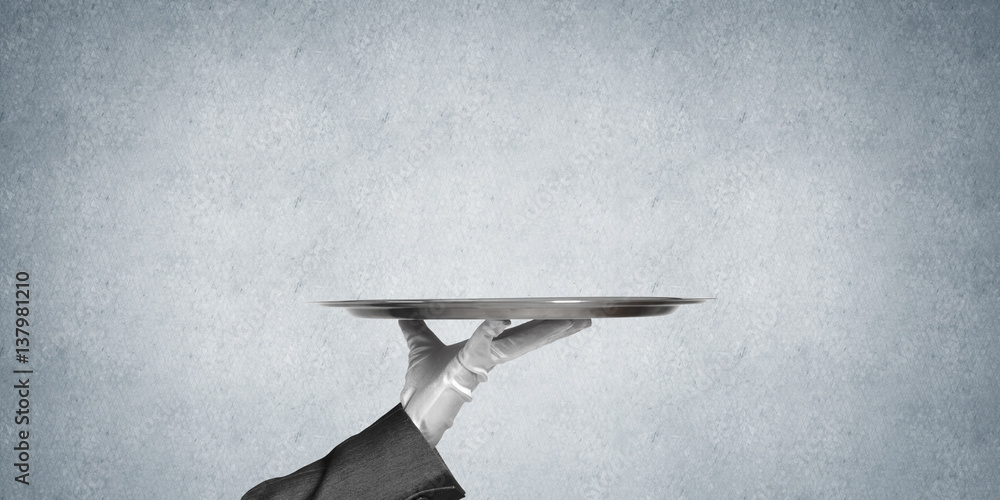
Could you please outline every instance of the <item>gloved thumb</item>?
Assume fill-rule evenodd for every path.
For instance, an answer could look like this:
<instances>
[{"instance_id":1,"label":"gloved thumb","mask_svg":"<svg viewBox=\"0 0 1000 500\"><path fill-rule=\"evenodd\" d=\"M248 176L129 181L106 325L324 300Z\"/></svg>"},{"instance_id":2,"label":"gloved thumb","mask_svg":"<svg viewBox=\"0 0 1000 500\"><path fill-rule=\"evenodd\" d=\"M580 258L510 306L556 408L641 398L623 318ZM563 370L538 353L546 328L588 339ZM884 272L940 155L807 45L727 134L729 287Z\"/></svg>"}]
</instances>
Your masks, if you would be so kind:
<instances>
[{"instance_id":1,"label":"gloved thumb","mask_svg":"<svg viewBox=\"0 0 1000 500\"><path fill-rule=\"evenodd\" d=\"M399 325L407 343L410 353L411 358L419 355L428 349L437 349L443 347L443 343L438 338L422 320L400 320Z\"/></svg>"}]
</instances>

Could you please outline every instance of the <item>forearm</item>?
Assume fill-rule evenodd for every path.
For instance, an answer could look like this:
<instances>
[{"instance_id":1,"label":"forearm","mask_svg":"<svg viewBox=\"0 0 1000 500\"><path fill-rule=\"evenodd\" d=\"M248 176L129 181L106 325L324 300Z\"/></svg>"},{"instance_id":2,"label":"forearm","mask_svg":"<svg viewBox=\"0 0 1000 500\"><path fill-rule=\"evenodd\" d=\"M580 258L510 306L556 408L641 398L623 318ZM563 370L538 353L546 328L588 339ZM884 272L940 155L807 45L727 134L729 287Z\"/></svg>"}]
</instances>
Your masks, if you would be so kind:
<instances>
[{"instance_id":1,"label":"forearm","mask_svg":"<svg viewBox=\"0 0 1000 500\"><path fill-rule=\"evenodd\" d=\"M436 500L449 500L462 498L464 493L439 455L428 443L403 410L400 404L362 432L346 440L321 459L286 476L265 481L248 492L242 500L286 500L353 499L404 499L419 495Z\"/></svg>"}]
</instances>

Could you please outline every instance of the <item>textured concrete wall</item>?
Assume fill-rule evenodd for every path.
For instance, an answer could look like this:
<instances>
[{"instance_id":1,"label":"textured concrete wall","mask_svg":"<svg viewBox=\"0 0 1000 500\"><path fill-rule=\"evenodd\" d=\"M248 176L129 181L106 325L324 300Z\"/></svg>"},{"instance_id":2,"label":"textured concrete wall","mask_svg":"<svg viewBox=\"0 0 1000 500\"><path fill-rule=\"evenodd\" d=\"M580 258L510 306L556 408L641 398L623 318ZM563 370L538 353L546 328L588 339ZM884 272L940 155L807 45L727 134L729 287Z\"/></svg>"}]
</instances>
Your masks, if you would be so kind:
<instances>
[{"instance_id":1,"label":"textured concrete wall","mask_svg":"<svg viewBox=\"0 0 1000 500\"><path fill-rule=\"evenodd\" d=\"M0 496L4 498L234 498L263 478L291 472L367 425L397 402L407 359L402 338L393 322L356 319L308 301L364 298L597 295L715 296L718 300L659 318L597 321L592 329L496 370L438 447L471 498L997 497L1000 493L1000 276L1000 37L996 2L457 2L446 7L419 3L141 2L34 2L0 1L0 128L3 369ZM32 485L14 482L14 275L31 273ZM454 342L471 332L474 322L436 324Z\"/></svg>"}]
</instances>

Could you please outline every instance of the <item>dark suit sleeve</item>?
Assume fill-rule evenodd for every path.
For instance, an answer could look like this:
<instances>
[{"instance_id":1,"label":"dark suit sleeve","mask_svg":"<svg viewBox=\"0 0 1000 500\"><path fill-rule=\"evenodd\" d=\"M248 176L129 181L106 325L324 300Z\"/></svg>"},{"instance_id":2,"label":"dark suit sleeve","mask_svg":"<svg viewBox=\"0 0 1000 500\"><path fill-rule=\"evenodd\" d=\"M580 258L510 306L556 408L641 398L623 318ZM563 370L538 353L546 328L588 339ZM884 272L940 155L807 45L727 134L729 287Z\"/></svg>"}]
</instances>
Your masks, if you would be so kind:
<instances>
[{"instance_id":1,"label":"dark suit sleeve","mask_svg":"<svg viewBox=\"0 0 1000 500\"><path fill-rule=\"evenodd\" d=\"M243 500L367 499L377 500L449 500L463 498L465 492L457 483L438 453L425 439L403 410L402 405L398 405L367 429L341 443L325 457L286 476L265 481L244 494Z\"/></svg>"}]
</instances>

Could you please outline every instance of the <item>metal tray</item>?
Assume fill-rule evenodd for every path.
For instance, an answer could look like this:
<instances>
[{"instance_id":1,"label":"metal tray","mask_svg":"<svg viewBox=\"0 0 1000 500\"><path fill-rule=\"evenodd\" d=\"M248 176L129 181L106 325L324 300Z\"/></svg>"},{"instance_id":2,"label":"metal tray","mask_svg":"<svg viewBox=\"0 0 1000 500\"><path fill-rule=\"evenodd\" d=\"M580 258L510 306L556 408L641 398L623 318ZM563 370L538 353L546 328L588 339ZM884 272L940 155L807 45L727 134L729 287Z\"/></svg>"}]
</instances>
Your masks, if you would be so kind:
<instances>
[{"instance_id":1,"label":"metal tray","mask_svg":"<svg viewBox=\"0 0 1000 500\"><path fill-rule=\"evenodd\" d=\"M637 317L664 315L671 313L681 305L702 303L708 298L648 297L564 297L560 298L519 298L375 300L322 301L316 303L322 306L344 308L355 317L382 319L469 320L484 319L579 319Z\"/></svg>"}]
</instances>

